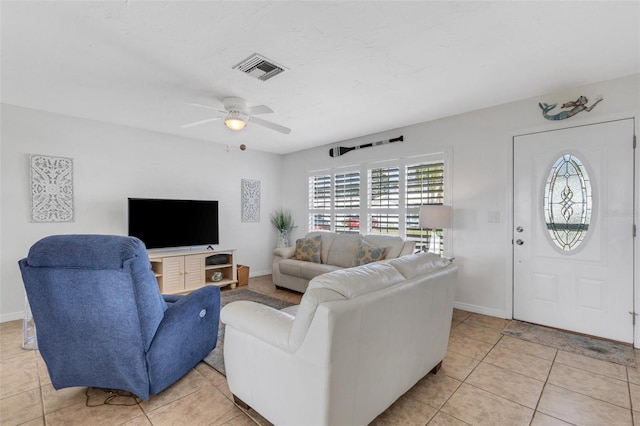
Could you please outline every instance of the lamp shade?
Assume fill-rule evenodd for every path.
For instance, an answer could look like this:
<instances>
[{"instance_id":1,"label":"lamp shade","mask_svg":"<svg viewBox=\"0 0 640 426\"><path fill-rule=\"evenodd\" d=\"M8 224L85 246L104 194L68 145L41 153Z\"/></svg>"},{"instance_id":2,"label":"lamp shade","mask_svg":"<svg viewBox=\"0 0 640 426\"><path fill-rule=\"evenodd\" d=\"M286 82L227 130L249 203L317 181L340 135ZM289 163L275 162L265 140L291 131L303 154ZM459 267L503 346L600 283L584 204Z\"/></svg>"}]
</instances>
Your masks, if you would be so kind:
<instances>
[{"instance_id":1,"label":"lamp shade","mask_svg":"<svg viewBox=\"0 0 640 426\"><path fill-rule=\"evenodd\" d=\"M246 125L246 121L241 117L239 113L231 112L224 121L224 124L230 129L235 131L242 130Z\"/></svg>"},{"instance_id":2,"label":"lamp shade","mask_svg":"<svg viewBox=\"0 0 640 426\"><path fill-rule=\"evenodd\" d=\"M451 207L444 205L421 205L419 212L419 223L421 228L438 229L451 228Z\"/></svg>"}]
</instances>

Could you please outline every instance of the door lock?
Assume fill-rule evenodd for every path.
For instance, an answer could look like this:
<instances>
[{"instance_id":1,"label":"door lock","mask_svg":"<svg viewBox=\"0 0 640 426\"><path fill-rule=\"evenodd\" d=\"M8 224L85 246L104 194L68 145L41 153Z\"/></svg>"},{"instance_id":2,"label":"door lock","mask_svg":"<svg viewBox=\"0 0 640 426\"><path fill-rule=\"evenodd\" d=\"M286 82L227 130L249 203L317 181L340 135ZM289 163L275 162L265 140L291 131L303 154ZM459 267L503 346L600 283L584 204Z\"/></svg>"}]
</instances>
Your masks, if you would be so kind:
<instances>
[{"instance_id":1,"label":"door lock","mask_svg":"<svg viewBox=\"0 0 640 426\"><path fill-rule=\"evenodd\" d=\"M517 241L516 239L516 244L521 246L522 245L525 243L520 239L518 239Z\"/></svg>"},{"instance_id":2,"label":"door lock","mask_svg":"<svg viewBox=\"0 0 640 426\"><path fill-rule=\"evenodd\" d=\"M519 233L523 232L523 228L522 226L518 226L516 229L517 232Z\"/></svg>"}]
</instances>

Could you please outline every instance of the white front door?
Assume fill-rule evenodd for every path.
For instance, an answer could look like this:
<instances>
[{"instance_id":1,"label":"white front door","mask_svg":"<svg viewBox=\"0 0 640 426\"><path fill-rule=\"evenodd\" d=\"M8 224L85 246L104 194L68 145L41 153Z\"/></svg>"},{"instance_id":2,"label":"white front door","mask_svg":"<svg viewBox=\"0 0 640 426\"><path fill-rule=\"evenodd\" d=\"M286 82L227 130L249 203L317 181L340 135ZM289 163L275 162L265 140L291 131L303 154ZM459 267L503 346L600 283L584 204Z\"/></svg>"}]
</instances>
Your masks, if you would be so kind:
<instances>
[{"instance_id":1,"label":"white front door","mask_svg":"<svg viewBox=\"0 0 640 426\"><path fill-rule=\"evenodd\" d=\"M633 120L629 119L519 136L514 138L514 189L513 270L514 276L513 315L515 319L624 342L633 342L633 291L634 175Z\"/></svg>"}]
</instances>

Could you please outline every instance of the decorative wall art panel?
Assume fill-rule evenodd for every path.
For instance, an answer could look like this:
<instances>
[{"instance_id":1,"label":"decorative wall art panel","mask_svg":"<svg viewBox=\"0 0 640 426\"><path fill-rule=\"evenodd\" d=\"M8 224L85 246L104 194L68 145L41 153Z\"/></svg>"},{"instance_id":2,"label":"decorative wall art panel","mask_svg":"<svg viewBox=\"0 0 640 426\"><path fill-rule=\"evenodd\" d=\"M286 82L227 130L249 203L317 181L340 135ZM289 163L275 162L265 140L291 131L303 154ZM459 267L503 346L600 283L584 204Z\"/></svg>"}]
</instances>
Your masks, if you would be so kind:
<instances>
[{"instance_id":1,"label":"decorative wall art panel","mask_svg":"<svg viewBox=\"0 0 640 426\"><path fill-rule=\"evenodd\" d=\"M254 180L242 179L242 189L241 200L242 204L241 209L241 222L260 222L260 181Z\"/></svg>"},{"instance_id":2,"label":"decorative wall art panel","mask_svg":"<svg viewBox=\"0 0 640 426\"><path fill-rule=\"evenodd\" d=\"M74 220L73 201L73 160L69 158L38 155L30 155L31 194L32 206L31 218L32 222L70 222Z\"/></svg>"}]
</instances>

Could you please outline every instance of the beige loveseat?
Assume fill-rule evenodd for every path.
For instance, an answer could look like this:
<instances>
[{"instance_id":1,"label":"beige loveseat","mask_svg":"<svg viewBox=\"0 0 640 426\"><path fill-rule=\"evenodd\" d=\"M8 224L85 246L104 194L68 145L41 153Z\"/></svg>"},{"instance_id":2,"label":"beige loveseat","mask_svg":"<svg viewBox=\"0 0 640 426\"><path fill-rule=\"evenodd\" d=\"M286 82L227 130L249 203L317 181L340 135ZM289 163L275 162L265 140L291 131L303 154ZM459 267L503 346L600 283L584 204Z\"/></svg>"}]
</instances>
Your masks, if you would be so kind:
<instances>
[{"instance_id":1,"label":"beige loveseat","mask_svg":"<svg viewBox=\"0 0 640 426\"><path fill-rule=\"evenodd\" d=\"M379 235L343 234L325 231L315 231L307 234L304 238L311 238L320 236L321 242L319 262L299 260L295 257L297 247L275 248L272 269L273 282L276 286L304 293L310 280L319 275L341 269L353 267L356 256L362 244L384 248L384 254L383 259L390 259L414 253L415 241L406 241L397 236Z\"/></svg>"},{"instance_id":2,"label":"beige loveseat","mask_svg":"<svg viewBox=\"0 0 640 426\"><path fill-rule=\"evenodd\" d=\"M221 321L225 324L224 355L228 386L238 404L248 404L274 425L367 425L429 372L436 372L446 354L451 324L457 266L431 253L418 253L324 274L313 279L298 305L279 310L252 301L238 301L227 304L221 311Z\"/></svg>"}]
</instances>

